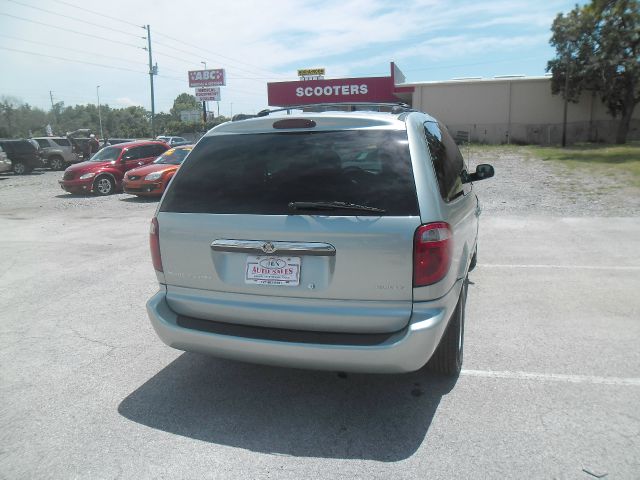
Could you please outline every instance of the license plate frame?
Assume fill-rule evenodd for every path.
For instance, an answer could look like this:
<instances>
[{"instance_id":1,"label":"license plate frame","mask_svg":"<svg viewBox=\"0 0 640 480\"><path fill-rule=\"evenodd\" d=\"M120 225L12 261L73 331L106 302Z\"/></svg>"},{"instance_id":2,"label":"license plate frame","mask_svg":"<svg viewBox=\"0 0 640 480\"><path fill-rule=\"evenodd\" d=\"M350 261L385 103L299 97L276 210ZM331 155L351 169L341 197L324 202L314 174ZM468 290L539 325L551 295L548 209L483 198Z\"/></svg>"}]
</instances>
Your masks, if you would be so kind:
<instances>
[{"instance_id":1,"label":"license plate frame","mask_svg":"<svg viewBox=\"0 0 640 480\"><path fill-rule=\"evenodd\" d=\"M245 284L255 285L278 286L285 286L294 287L300 285L301 263L301 257L289 256L263 255L248 255L245 264Z\"/></svg>"}]
</instances>

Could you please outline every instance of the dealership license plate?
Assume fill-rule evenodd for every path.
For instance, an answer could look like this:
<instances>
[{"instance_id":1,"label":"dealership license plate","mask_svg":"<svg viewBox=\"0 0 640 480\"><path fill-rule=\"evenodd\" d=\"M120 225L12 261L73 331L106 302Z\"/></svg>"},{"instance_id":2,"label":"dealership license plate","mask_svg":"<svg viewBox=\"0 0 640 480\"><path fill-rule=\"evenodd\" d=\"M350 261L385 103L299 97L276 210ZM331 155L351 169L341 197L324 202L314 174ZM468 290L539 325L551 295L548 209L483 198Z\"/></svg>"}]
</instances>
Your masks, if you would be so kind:
<instances>
[{"instance_id":1,"label":"dealership license plate","mask_svg":"<svg viewBox=\"0 0 640 480\"><path fill-rule=\"evenodd\" d=\"M298 286L299 284L301 265L301 257L272 256L263 255L261 256L247 256L245 275L245 284L251 284L289 286Z\"/></svg>"}]
</instances>

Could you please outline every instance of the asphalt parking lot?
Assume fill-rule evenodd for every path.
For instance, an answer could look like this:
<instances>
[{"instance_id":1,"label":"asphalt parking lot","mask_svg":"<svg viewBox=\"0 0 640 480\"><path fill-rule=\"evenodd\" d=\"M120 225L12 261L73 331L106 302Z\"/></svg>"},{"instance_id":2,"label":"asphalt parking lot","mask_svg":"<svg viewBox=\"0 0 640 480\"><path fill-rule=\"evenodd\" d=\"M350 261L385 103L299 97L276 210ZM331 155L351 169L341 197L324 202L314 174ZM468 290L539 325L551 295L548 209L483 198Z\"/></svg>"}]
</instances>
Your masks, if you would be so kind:
<instances>
[{"instance_id":1,"label":"asphalt parking lot","mask_svg":"<svg viewBox=\"0 0 640 480\"><path fill-rule=\"evenodd\" d=\"M546 184L537 200L521 204L506 162L496 159L496 182L477 188L486 207L481 220L479 266L470 276L464 370L458 379L448 379L421 372L395 376L357 375L274 368L232 362L169 349L155 336L143 304L158 289L147 246L149 221L158 203L119 194L107 198L66 195L56 184L61 172L38 171L25 177L0 176L0 479L57 478L507 478L640 478L640 218L627 212L628 205L611 205L586 213L580 202L558 211L557 186Z\"/></svg>"}]
</instances>

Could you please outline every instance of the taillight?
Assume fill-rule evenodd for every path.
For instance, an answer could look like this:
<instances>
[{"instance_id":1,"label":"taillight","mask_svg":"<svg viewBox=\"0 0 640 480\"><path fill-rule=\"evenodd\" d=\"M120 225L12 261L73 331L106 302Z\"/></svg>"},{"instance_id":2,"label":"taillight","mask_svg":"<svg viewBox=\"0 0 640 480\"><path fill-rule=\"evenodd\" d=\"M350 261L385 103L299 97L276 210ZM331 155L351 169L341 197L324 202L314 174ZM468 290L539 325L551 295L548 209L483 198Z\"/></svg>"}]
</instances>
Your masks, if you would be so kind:
<instances>
[{"instance_id":1,"label":"taillight","mask_svg":"<svg viewBox=\"0 0 640 480\"><path fill-rule=\"evenodd\" d=\"M150 247L153 264L156 271L163 272L162 260L161 257L159 241L159 227L158 222L156 217L154 217L151 222L150 229Z\"/></svg>"},{"instance_id":2,"label":"taillight","mask_svg":"<svg viewBox=\"0 0 640 480\"><path fill-rule=\"evenodd\" d=\"M448 271L451 264L452 254L452 233L449 224L442 222L436 222L420 226L416 231L414 238L414 270L413 283L414 287L430 285L436 283L444 278Z\"/></svg>"}]
</instances>

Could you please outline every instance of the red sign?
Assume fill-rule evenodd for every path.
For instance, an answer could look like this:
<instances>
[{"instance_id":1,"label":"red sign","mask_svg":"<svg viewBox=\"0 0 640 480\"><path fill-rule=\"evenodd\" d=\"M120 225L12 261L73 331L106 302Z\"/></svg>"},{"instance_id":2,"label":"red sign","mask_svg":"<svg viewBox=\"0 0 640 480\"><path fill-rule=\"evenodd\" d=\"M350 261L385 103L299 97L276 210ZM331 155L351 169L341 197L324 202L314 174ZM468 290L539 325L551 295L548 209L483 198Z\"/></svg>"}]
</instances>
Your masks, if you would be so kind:
<instances>
[{"instance_id":1,"label":"red sign","mask_svg":"<svg viewBox=\"0 0 640 480\"><path fill-rule=\"evenodd\" d=\"M268 84L268 103L272 106L280 106L301 105L317 103L343 103L366 102L398 102L399 98L394 95L394 83L392 77L365 77L363 78L349 78L326 80L294 81L288 82L276 82Z\"/></svg>"},{"instance_id":2,"label":"red sign","mask_svg":"<svg viewBox=\"0 0 640 480\"><path fill-rule=\"evenodd\" d=\"M189 84L189 87L221 86L225 86L225 73L224 69L213 69L209 70L188 71Z\"/></svg>"}]
</instances>

